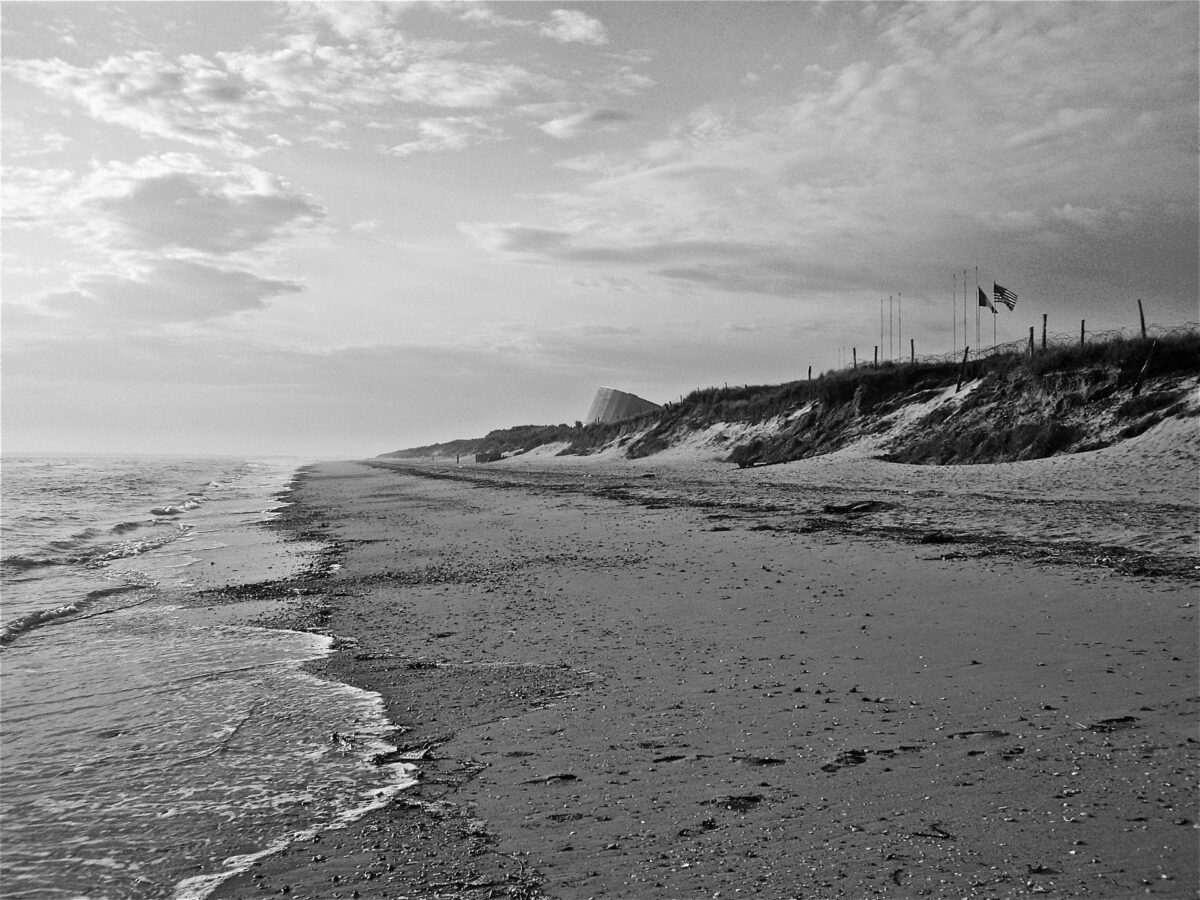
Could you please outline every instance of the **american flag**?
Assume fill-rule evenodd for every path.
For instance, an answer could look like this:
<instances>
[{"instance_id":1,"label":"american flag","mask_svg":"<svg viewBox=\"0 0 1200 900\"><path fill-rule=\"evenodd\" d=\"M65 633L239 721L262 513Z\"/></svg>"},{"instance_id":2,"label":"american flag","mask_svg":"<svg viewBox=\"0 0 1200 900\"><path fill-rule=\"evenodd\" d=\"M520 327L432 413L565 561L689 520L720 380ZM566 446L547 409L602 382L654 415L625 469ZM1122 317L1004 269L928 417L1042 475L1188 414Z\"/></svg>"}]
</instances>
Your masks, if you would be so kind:
<instances>
[{"instance_id":1,"label":"american flag","mask_svg":"<svg viewBox=\"0 0 1200 900\"><path fill-rule=\"evenodd\" d=\"M1019 297L1016 294L1000 285L994 282L994 298L997 303L1003 303L1011 312L1015 307Z\"/></svg>"}]
</instances>

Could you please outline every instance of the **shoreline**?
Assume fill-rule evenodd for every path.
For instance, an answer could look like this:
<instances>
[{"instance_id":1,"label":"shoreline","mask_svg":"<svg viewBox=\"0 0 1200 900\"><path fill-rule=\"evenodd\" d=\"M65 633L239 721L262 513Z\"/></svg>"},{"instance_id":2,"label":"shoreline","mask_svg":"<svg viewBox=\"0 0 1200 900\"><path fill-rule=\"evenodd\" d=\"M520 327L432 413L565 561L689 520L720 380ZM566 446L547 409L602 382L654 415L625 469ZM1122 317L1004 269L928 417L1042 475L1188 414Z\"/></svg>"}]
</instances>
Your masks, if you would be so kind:
<instances>
[{"instance_id":1,"label":"shoreline","mask_svg":"<svg viewBox=\"0 0 1200 900\"><path fill-rule=\"evenodd\" d=\"M294 897L585 897L945 895L949 896L1195 894L1195 715L1194 578L1134 575L1111 568L993 554L972 556L850 529L785 530L777 526L783 512L762 507L761 496L732 497L703 473L657 465L654 473L577 467L542 477L507 467L467 472L374 461L307 466L276 526L332 542L343 567L304 582L313 593L278 624L336 635L337 649L310 672L381 693L403 758L418 765L418 781L385 810L261 862L213 891L218 899L287 891ZM664 501L673 486L681 496L712 490L707 506Z\"/></svg>"},{"instance_id":2,"label":"shoreline","mask_svg":"<svg viewBox=\"0 0 1200 900\"><path fill-rule=\"evenodd\" d=\"M108 466L105 461L78 459L53 467L38 465L14 470L13 513L25 560L54 559L25 578L6 579L5 601L23 613L77 595L93 606L24 632L4 649L5 773L5 886L15 892L124 897L198 897L228 866L221 861L270 847L283 835L364 806L392 771L371 769L370 756L392 747L375 743L374 734L388 724L379 698L302 671L304 662L327 654L329 637L243 627L245 620L285 609L289 591L242 589L297 577L314 549L261 526L273 494L284 487L296 467L262 466L251 460L176 460ZM184 509L168 526L155 526L150 508ZM350 735L352 747L330 743L330 732ZM215 603L213 589L227 590L235 602ZM150 540L169 528L171 540ZM66 550L79 555L68 564Z\"/></svg>"}]
</instances>

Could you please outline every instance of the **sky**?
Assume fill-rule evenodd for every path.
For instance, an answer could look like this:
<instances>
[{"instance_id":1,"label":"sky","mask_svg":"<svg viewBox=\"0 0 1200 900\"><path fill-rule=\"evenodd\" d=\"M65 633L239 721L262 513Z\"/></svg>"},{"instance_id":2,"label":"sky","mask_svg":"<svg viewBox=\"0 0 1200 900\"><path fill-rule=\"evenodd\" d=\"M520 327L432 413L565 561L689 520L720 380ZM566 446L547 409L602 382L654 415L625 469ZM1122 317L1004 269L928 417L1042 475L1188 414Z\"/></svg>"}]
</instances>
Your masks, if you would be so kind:
<instances>
[{"instance_id":1,"label":"sky","mask_svg":"<svg viewBox=\"0 0 1200 900\"><path fill-rule=\"evenodd\" d=\"M965 276L968 345L1020 340L1047 315L1052 334L1136 327L1140 298L1152 326L1197 321L1200 5L1193 2L879 3L825 2L222 2L4 2L0 7L0 150L2 197L0 444L4 452L185 453L362 457L519 424L571 423L584 417L598 386L616 387L662 403L704 386L783 383L869 357L962 353ZM997 281L1019 296L1014 310L984 311L976 342L976 277L988 292Z\"/></svg>"}]
</instances>

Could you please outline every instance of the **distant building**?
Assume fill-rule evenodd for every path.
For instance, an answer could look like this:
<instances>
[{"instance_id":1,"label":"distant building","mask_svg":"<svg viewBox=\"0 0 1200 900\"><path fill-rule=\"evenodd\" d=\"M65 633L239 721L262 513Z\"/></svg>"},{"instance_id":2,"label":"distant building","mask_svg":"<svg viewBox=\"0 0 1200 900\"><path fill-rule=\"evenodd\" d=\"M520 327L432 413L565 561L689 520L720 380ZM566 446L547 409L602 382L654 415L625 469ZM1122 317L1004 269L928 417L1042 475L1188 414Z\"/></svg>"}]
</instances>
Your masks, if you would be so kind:
<instances>
[{"instance_id":1,"label":"distant building","mask_svg":"<svg viewBox=\"0 0 1200 900\"><path fill-rule=\"evenodd\" d=\"M593 400L586 419L587 424L616 422L661 410L661 406L629 393L606 387L600 387Z\"/></svg>"}]
</instances>

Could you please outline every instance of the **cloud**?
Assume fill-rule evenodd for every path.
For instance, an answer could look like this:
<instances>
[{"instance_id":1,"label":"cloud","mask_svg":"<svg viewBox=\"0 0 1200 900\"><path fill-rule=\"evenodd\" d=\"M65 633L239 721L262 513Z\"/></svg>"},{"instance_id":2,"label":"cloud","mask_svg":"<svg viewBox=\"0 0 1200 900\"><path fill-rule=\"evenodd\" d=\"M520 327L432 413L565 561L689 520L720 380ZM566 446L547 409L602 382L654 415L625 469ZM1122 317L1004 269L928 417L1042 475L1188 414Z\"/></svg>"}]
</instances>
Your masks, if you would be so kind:
<instances>
[{"instance_id":1,"label":"cloud","mask_svg":"<svg viewBox=\"0 0 1200 900\"><path fill-rule=\"evenodd\" d=\"M1103 209L1082 207L1076 207L1068 203L1051 211L1050 215L1054 218L1060 219L1086 229L1093 230L1101 227L1107 217L1107 212Z\"/></svg>"},{"instance_id":2,"label":"cloud","mask_svg":"<svg viewBox=\"0 0 1200 900\"><path fill-rule=\"evenodd\" d=\"M63 192L71 188L77 179L71 170L6 165L0 183L3 199L3 217L6 224L24 223L35 224L61 210Z\"/></svg>"},{"instance_id":3,"label":"cloud","mask_svg":"<svg viewBox=\"0 0 1200 900\"><path fill-rule=\"evenodd\" d=\"M243 270L221 268L193 261L166 259L156 261L140 276L93 275L78 279L72 290L52 293L43 298L40 306L47 313L85 322L99 330L122 329L131 323L156 325L209 320L264 307L266 298L301 291L301 286L293 282L261 278Z\"/></svg>"},{"instance_id":4,"label":"cloud","mask_svg":"<svg viewBox=\"0 0 1200 900\"><path fill-rule=\"evenodd\" d=\"M122 126L144 135L170 139L217 150L239 159L256 156L273 143L269 135L290 117L312 118L318 128L334 110L343 115L347 107L384 110L401 103L450 108L489 108L527 91L548 92L562 89L553 79L537 76L517 64L479 62L437 57L420 59L415 52L395 52L372 44L367 50L322 44L312 34L291 34L274 49L217 53L212 60L193 54L171 59L156 51L140 51L111 57L91 67L77 66L59 59L8 60L4 65L5 73L35 86L52 97L73 102L98 121ZM352 27L345 19L337 19L343 32ZM360 4L332 4L339 9Z\"/></svg>"},{"instance_id":5,"label":"cloud","mask_svg":"<svg viewBox=\"0 0 1200 900\"><path fill-rule=\"evenodd\" d=\"M195 156L176 154L142 159L131 165L112 164L95 169L84 181L75 199L81 211L103 215L111 225L114 243L139 250L187 249L214 254L229 254L255 248L298 227L310 226L325 214L320 207L278 177L244 164L221 170L208 167Z\"/></svg>"},{"instance_id":6,"label":"cloud","mask_svg":"<svg viewBox=\"0 0 1200 900\"><path fill-rule=\"evenodd\" d=\"M919 4L892 8L880 21L883 54L847 62L828 79L804 78L794 99L774 105L708 104L679 119L668 136L627 154L583 157L560 164L596 177L575 191L543 195L541 208L525 221L462 225L483 248L529 260L641 266L675 282L793 297L800 292L928 279L963 258L979 260L997 247L1056 246L1064 267L1081 272L1102 262L1108 246L1088 236L1103 231L1108 242L1118 229L1129 244L1151 255L1156 237L1139 224L1155 217L1175 223L1167 207L1179 197L1194 214L1197 196L1194 132L1197 121L1195 78L1194 8L1116 4L1080 7L1063 4L1003 5ZM576 133L577 119L563 114L548 124L562 138Z\"/></svg>"},{"instance_id":7,"label":"cloud","mask_svg":"<svg viewBox=\"0 0 1200 900\"><path fill-rule=\"evenodd\" d=\"M5 213L16 215L21 225L47 227L72 241L76 249L62 271L64 279L75 270L71 288L43 295L38 306L63 326L85 321L91 328L133 322L149 325L206 320L261 308L268 298L301 290L299 284L254 273L254 258L274 243L302 229L312 228L324 214L319 206L278 177L242 163L218 170L191 154L167 154L95 167L81 178L66 172L19 170L15 179L6 178Z\"/></svg>"},{"instance_id":8,"label":"cloud","mask_svg":"<svg viewBox=\"0 0 1200 900\"><path fill-rule=\"evenodd\" d=\"M501 15L483 2L451 2L438 7L454 14L462 21L467 22L478 27L503 28L527 28L536 23L526 20L514 19Z\"/></svg>"},{"instance_id":9,"label":"cloud","mask_svg":"<svg viewBox=\"0 0 1200 900\"><path fill-rule=\"evenodd\" d=\"M5 171L4 194L6 222L51 226L98 252L188 250L220 256L250 250L304 228L310 228L325 215L323 208L279 177L242 163L216 169L191 153L172 153L143 157L131 163L116 162L95 166L83 176L60 170L13 167Z\"/></svg>"},{"instance_id":10,"label":"cloud","mask_svg":"<svg viewBox=\"0 0 1200 900\"><path fill-rule=\"evenodd\" d=\"M561 79L551 69L555 62L530 55L505 59L502 44L421 39L406 35L400 27L414 5L370 2L300 3L269 5L279 22L266 46L173 55L158 49L133 50L84 64L57 58L23 59L5 56L3 74L33 85L48 96L77 106L94 120L126 128L144 136L165 139L214 150L239 159L250 159L277 148L307 144L333 150L348 147L357 136L351 129L335 138L321 129L330 119L386 121L389 115L412 116L404 107L430 107L448 110L497 110L497 125L512 105L565 101L601 109L591 116L574 110L572 118L546 123L547 134L573 135L586 127L616 123L602 107L607 97L630 95L644 90L652 82L633 68L628 58L601 60L583 84ZM539 32L559 42L599 45L608 41L602 23L580 12L557 9L543 23L511 19L483 5L451 3L431 7L480 27Z\"/></svg>"},{"instance_id":11,"label":"cloud","mask_svg":"<svg viewBox=\"0 0 1200 900\"><path fill-rule=\"evenodd\" d=\"M384 45L403 44L404 40L398 28L398 20L401 10L397 4L357 0L353 2L289 2L286 8L289 18L294 22L304 24L323 23L340 37L351 42L365 42L371 45Z\"/></svg>"},{"instance_id":12,"label":"cloud","mask_svg":"<svg viewBox=\"0 0 1200 900\"><path fill-rule=\"evenodd\" d=\"M606 31L602 23L579 11L558 9L551 12L551 21L541 26L540 34L562 43L580 43L594 45L602 45L608 42Z\"/></svg>"},{"instance_id":13,"label":"cloud","mask_svg":"<svg viewBox=\"0 0 1200 900\"><path fill-rule=\"evenodd\" d=\"M27 160L58 154L71 146L72 140L68 135L56 132L50 132L30 128L26 123L18 119L6 119L3 124L4 133L3 137L5 160Z\"/></svg>"},{"instance_id":14,"label":"cloud","mask_svg":"<svg viewBox=\"0 0 1200 900\"><path fill-rule=\"evenodd\" d=\"M446 59L417 62L402 71L389 74L382 82L404 101L444 107L490 107L515 94L535 80L524 68L509 64L489 65Z\"/></svg>"},{"instance_id":15,"label":"cloud","mask_svg":"<svg viewBox=\"0 0 1200 900\"><path fill-rule=\"evenodd\" d=\"M504 140L503 132L477 116L467 117L448 117L422 120L416 124L420 135L417 140L406 142L392 147L386 152L396 156L405 156L419 152L433 152L445 150L460 151L472 146Z\"/></svg>"},{"instance_id":16,"label":"cloud","mask_svg":"<svg viewBox=\"0 0 1200 900\"><path fill-rule=\"evenodd\" d=\"M638 163L623 155L618 156L610 153L598 152L564 159L554 163L558 167L593 175L601 175L607 177L615 177L637 171L640 167Z\"/></svg>"},{"instance_id":17,"label":"cloud","mask_svg":"<svg viewBox=\"0 0 1200 900\"><path fill-rule=\"evenodd\" d=\"M143 134L175 139L197 145L216 148L236 157L248 157L256 152L238 134L248 126L250 107L249 87L242 79L201 57L190 54L174 62L156 51L140 51L112 57L91 68L78 67L57 58L42 60L14 59L3 64L8 74L37 87L53 97L76 102L98 121L121 125Z\"/></svg>"},{"instance_id":18,"label":"cloud","mask_svg":"<svg viewBox=\"0 0 1200 900\"><path fill-rule=\"evenodd\" d=\"M625 111L613 109L597 109L578 112L553 119L539 126L542 131L553 137L564 140L573 138L591 127L611 127L634 118L632 114Z\"/></svg>"},{"instance_id":19,"label":"cloud","mask_svg":"<svg viewBox=\"0 0 1200 900\"><path fill-rule=\"evenodd\" d=\"M487 223L460 223L458 228L481 246L493 250L506 253L558 253L570 241L570 235L566 232L548 229L532 228L515 223L509 224Z\"/></svg>"},{"instance_id":20,"label":"cloud","mask_svg":"<svg viewBox=\"0 0 1200 900\"><path fill-rule=\"evenodd\" d=\"M501 14L486 3L473 0L473 2L449 2L436 4L436 8L472 25L480 28L534 30L540 35L562 43L578 43L601 45L608 43L606 29L601 22L579 11L558 9L551 12L549 21L538 22L526 19L516 19Z\"/></svg>"}]
</instances>

